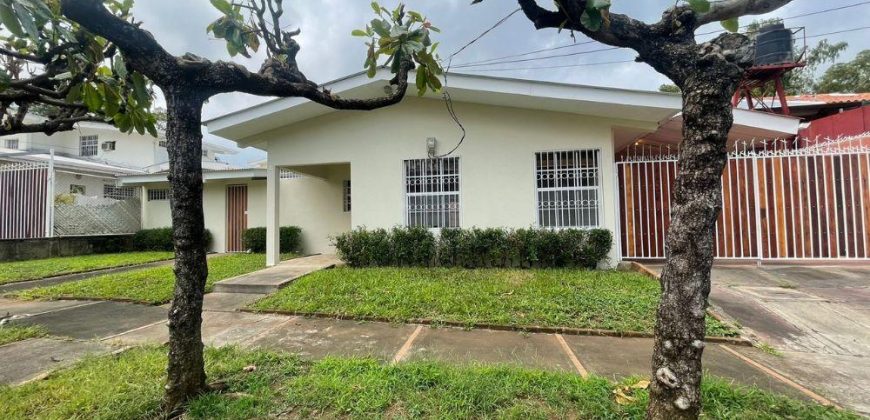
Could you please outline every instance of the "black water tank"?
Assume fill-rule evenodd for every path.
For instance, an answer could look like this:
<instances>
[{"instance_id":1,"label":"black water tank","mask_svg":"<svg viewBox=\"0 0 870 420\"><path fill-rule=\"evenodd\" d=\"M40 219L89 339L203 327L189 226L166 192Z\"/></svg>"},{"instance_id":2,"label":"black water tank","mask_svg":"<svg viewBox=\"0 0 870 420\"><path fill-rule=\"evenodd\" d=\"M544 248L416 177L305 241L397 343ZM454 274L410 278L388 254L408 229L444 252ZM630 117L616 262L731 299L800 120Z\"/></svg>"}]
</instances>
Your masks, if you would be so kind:
<instances>
[{"instance_id":1,"label":"black water tank","mask_svg":"<svg viewBox=\"0 0 870 420\"><path fill-rule=\"evenodd\" d=\"M755 65L768 65L788 63L793 63L792 35L791 30L785 28L783 23L778 23L764 26L760 28L756 38L756 44Z\"/></svg>"}]
</instances>

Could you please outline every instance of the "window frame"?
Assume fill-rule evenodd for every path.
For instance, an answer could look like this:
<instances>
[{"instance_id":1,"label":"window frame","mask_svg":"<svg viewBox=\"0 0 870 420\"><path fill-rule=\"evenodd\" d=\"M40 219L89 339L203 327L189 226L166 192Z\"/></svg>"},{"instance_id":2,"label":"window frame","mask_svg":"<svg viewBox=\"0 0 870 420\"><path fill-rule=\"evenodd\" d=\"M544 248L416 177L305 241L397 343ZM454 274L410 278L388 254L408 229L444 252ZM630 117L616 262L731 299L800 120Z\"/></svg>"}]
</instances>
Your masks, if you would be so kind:
<instances>
[{"instance_id":1,"label":"window frame","mask_svg":"<svg viewBox=\"0 0 870 420\"><path fill-rule=\"evenodd\" d=\"M100 147L98 135L80 135L79 138L79 157L89 157L98 156ZM92 147L93 154L85 154L86 150L90 151ZM89 142L89 144L85 144L85 141ZM90 144L91 140L94 144Z\"/></svg>"},{"instance_id":2,"label":"window frame","mask_svg":"<svg viewBox=\"0 0 870 420\"><path fill-rule=\"evenodd\" d=\"M147 191L147 195L146 199L148 202L155 201L169 201L170 188L156 188L152 189L148 188Z\"/></svg>"},{"instance_id":3,"label":"window frame","mask_svg":"<svg viewBox=\"0 0 870 420\"><path fill-rule=\"evenodd\" d=\"M342 208L344 213L350 213L352 208L352 192L351 179L346 179L348 180L343 180L342 187Z\"/></svg>"},{"instance_id":4,"label":"window frame","mask_svg":"<svg viewBox=\"0 0 870 420\"><path fill-rule=\"evenodd\" d=\"M86 195L86 191L87 191L86 185L80 184L70 184L69 187L69 194L73 194Z\"/></svg>"},{"instance_id":5,"label":"window frame","mask_svg":"<svg viewBox=\"0 0 870 420\"><path fill-rule=\"evenodd\" d=\"M539 228L559 230L564 229L595 229L603 227L603 193L602 150L599 146L590 148L564 148L545 150L539 150L534 152L532 161L534 190L534 206L536 225ZM566 152L575 153L592 152L595 160L596 182L596 186L564 187L551 187L543 188L539 187L539 178L538 157L542 154L548 154L555 155ZM596 196L595 215L595 224L578 225L566 225L560 221L556 226L547 226L542 223L541 191L595 191ZM581 170L587 168L576 167L572 170ZM581 220L580 213L578 213L577 221Z\"/></svg>"},{"instance_id":6,"label":"window frame","mask_svg":"<svg viewBox=\"0 0 870 420\"><path fill-rule=\"evenodd\" d=\"M413 225L432 230L438 230L446 228L461 228L463 223L462 175L463 169L462 165L463 159L458 155L454 155L438 158L438 160L455 159L456 177L457 191L449 193L431 193L433 192L411 193L408 192L408 162L434 160L430 158L419 158L403 159L401 166L402 175L401 177L403 196L403 205L404 227L411 227L411 218L410 197L440 196L450 196L455 195L456 199L456 226L450 226L448 222L440 226ZM444 175L442 169L441 180L441 185L443 186Z\"/></svg>"},{"instance_id":7,"label":"window frame","mask_svg":"<svg viewBox=\"0 0 870 420\"><path fill-rule=\"evenodd\" d=\"M136 187L128 186L119 186L111 184L103 184L103 191L102 198L109 198L121 201L127 199L136 198ZM130 191L129 196L123 195L111 194L107 194L107 189L111 189L116 192L119 191ZM124 198L117 198L121 196Z\"/></svg>"},{"instance_id":8,"label":"window frame","mask_svg":"<svg viewBox=\"0 0 870 420\"><path fill-rule=\"evenodd\" d=\"M20 150L20 142L19 138L15 137L17 138L10 138L4 139L4 148L12 150ZM10 143L14 142L15 147L10 147Z\"/></svg>"}]
</instances>

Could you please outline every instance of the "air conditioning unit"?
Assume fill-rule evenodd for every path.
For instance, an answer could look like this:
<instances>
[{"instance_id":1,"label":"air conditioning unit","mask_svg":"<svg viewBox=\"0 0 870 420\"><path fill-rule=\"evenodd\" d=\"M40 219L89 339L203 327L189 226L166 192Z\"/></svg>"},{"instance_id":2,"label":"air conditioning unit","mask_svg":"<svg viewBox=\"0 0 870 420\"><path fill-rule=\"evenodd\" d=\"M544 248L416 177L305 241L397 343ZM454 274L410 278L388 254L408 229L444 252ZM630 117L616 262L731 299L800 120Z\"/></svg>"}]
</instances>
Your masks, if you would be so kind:
<instances>
[{"instance_id":1,"label":"air conditioning unit","mask_svg":"<svg viewBox=\"0 0 870 420\"><path fill-rule=\"evenodd\" d=\"M103 151L112 151L116 150L116 141L105 141L107 142L103 142L101 146Z\"/></svg>"}]
</instances>

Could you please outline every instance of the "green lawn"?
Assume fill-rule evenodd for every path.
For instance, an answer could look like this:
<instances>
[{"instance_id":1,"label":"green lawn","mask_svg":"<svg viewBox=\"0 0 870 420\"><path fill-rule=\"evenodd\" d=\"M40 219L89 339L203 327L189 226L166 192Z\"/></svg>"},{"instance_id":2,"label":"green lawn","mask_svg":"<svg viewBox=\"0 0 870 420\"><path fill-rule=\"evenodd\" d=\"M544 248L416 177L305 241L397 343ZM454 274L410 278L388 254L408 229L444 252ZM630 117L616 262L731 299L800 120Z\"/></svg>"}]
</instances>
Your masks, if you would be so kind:
<instances>
[{"instance_id":1,"label":"green lawn","mask_svg":"<svg viewBox=\"0 0 870 420\"><path fill-rule=\"evenodd\" d=\"M3 345L31 338L40 337L46 335L46 332L44 328L40 326L24 326L2 325L0 328L0 345Z\"/></svg>"},{"instance_id":2,"label":"green lawn","mask_svg":"<svg viewBox=\"0 0 870 420\"><path fill-rule=\"evenodd\" d=\"M454 367L439 363L417 362L386 365L367 359L327 359L315 362L303 362L289 355L229 348L205 350L210 381L223 380L228 387L223 394L207 394L192 401L186 417L194 419L301 418L315 417L360 419L381 418L608 418L643 419L647 390L628 391L633 399L624 405L616 402L613 391L620 385L595 377L584 379L577 375L530 370L511 367ZM53 419L58 418L125 419L151 418L157 414L165 378L166 351L159 348L135 348L114 357L90 358L41 380L12 388L0 388L5 419ZM737 387L723 380L712 378L706 380L702 388L706 418L725 419L739 418L858 419L852 414L809 403L800 402L752 388ZM244 367L257 366L254 371L244 373ZM626 380L622 386L638 381Z\"/></svg>"},{"instance_id":3,"label":"green lawn","mask_svg":"<svg viewBox=\"0 0 870 420\"><path fill-rule=\"evenodd\" d=\"M494 324L518 327L538 326L603 329L617 331L653 332L659 291L659 283L640 273L615 271L590 271L571 269L509 269L385 268L339 268L317 272L297 280L288 287L252 305L255 310L275 310L308 313L323 313L344 316L374 317L400 322L418 319L457 322L472 326L476 324ZM725 325L708 316L708 334L722 336L736 333Z\"/></svg>"},{"instance_id":4,"label":"green lawn","mask_svg":"<svg viewBox=\"0 0 870 420\"><path fill-rule=\"evenodd\" d=\"M128 253L84 255L80 256L66 257L0 263L0 284L38 279L47 277L91 271L101 269L141 264L173 258L173 252L130 252Z\"/></svg>"},{"instance_id":5,"label":"green lawn","mask_svg":"<svg viewBox=\"0 0 870 420\"><path fill-rule=\"evenodd\" d=\"M31 289L11 294L12 296L23 299L42 299L85 298L115 300L127 300L151 304L162 304L171 300L174 287L174 275L172 266L163 266L113 274L109 274L88 279L47 287ZM214 284L218 281L265 268L265 254L234 254L232 255L214 257L208 259L209 273L205 292L210 292Z\"/></svg>"}]
</instances>

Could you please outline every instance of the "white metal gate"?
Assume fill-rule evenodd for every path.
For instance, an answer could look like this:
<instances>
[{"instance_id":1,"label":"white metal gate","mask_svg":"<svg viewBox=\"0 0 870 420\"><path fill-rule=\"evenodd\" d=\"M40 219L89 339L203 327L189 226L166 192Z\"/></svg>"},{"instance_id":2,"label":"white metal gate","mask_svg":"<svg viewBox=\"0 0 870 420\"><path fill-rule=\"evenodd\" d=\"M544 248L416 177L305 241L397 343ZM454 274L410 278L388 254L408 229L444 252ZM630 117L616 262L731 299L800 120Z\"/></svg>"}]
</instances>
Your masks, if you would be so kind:
<instances>
[{"instance_id":1,"label":"white metal gate","mask_svg":"<svg viewBox=\"0 0 870 420\"><path fill-rule=\"evenodd\" d=\"M15 162L0 162L0 239L19 239L40 238L49 236L52 228L50 214L53 201L48 198L53 195L50 190L52 185L50 164L35 162Z\"/></svg>"},{"instance_id":2,"label":"white metal gate","mask_svg":"<svg viewBox=\"0 0 870 420\"><path fill-rule=\"evenodd\" d=\"M715 236L715 257L726 259L794 260L809 259L870 260L870 133L859 136L821 142L807 140L758 142L738 142L730 153L722 179L722 211L717 221ZM677 151L662 147L639 146L630 148L616 163L620 198L621 253L624 259L662 259L666 257L665 236L670 223L671 189L677 170Z\"/></svg>"}]
</instances>

